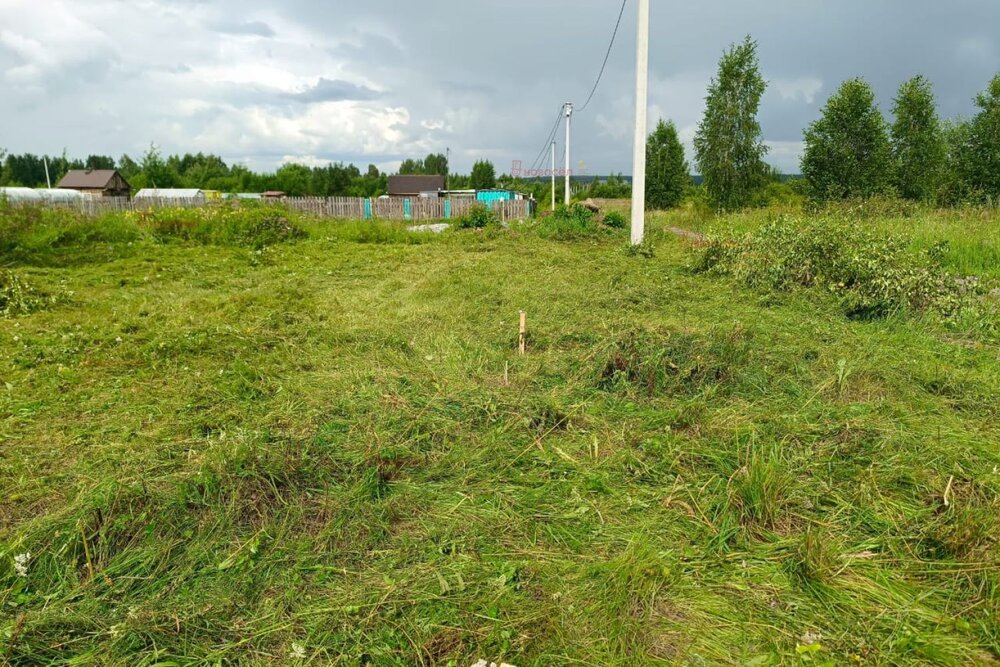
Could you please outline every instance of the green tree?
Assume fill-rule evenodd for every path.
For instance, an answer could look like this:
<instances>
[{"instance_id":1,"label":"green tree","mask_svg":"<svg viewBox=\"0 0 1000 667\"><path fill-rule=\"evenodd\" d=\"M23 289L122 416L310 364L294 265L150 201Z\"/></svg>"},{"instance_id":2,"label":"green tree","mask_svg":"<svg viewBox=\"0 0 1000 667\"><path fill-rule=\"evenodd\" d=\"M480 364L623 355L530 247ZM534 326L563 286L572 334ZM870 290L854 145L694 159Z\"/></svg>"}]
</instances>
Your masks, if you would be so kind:
<instances>
[{"instance_id":1,"label":"green tree","mask_svg":"<svg viewBox=\"0 0 1000 667\"><path fill-rule=\"evenodd\" d=\"M675 126L672 121L666 122L661 119L647 141L646 158L646 204L649 208L663 210L679 206L691 183L690 170Z\"/></svg>"},{"instance_id":2,"label":"green tree","mask_svg":"<svg viewBox=\"0 0 1000 667\"><path fill-rule=\"evenodd\" d=\"M132 184L133 187L166 188L173 188L181 186L181 177L161 156L156 145L151 143L150 147L140 160L141 172L136 180L140 185Z\"/></svg>"},{"instance_id":3,"label":"green tree","mask_svg":"<svg viewBox=\"0 0 1000 667\"><path fill-rule=\"evenodd\" d=\"M939 203L943 205L955 205L975 197L969 179L969 171L967 163L970 151L970 143L972 122L967 119L960 118L947 121L942 125L942 135L945 148L945 157L941 180L937 198Z\"/></svg>"},{"instance_id":4,"label":"green tree","mask_svg":"<svg viewBox=\"0 0 1000 667\"><path fill-rule=\"evenodd\" d=\"M141 166L127 154L123 154L118 161L118 169L123 178L130 180L141 171Z\"/></svg>"},{"instance_id":5,"label":"green tree","mask_svg":"<svg viewBox=\"0 0 1000 667\"><path fill-rule=\"evenodd\" d=\"M720 209L731 210L746 206L765 182L763 158L768 151L761 139L761 130L757 117L761 99L766 89L766 83L760 73L757 52L757 43L748 36L741 44L734 45L722 56L717 76L711 83L706 101L706 110L694 142L697 166L703 177L704 187L711 202Z\"/></svg>"},{"instance_id":6,"label":"green tree","mask_svg":"<svg viewBox=\"0 0 1000 667\"><path fill-rule=\"evenodd\" d=\"M292 163L288 163L281 166L274 175L273 181L276 189L290 196L302 196L314 194L312 170L308 166Z\"/></svg>"},{"instance_id":7,"label":"green tree","mask_svg":"<svg viewBox=\"0 0 1000 667\"><path fill-rule=\"evenodd\" d=\"M876 106L874 91L864 79L853 79L843 83L840 88L828 101L819 120L815 121L805 132L805 150L801 165L803 175L808 181L811 195L818 200L830 200L869 197L890 191L893 179L892 152L885 120Z\"/></svg>"},{"instance_id":8,"label":"green tree","mask_svg":"<svg viewBox=\"0 0 1000 667\"><path fill-rule=\"evenodd\" d=\"M399 171L399 175L420 175L425 173L425 168L423 160L415 160L407 158L402 162Z\"/></svg>"},{"instance_id":9,"label":"green tree","mask_svg":"<svg viewBox=\"0 0 1000 667\"><path fill-rule=\"evenodd\" d=\"M480 160L475 163L471 173L469 187L477 190L496 188L496 177L494 165L489 160Z\"/></svg>"},{"instance_id":10,"label":"green tree","mask_svg":"<svg viewBox=\"0 0 1000 667\"><path fill-rule=\"evenodd\" d=\"M423 160L424 168L424 173L428 175L448 175L448 161L446 156L442 154L430 154Z\"/></svg>"},{"instance_id":11,"label":"green tree","mask_svg":"<svg viewBox=\"0 0 1000 667\"><path fill-rule=\"evenodd\" d=\"M977 95L975 102L980 111L969 123L967 135L959 149L962 179L970 191L987 196L995 203L1000 197L1000 73L990 83L987 90Z\"/></svg>"},{"instance_id":12,"label":"green tree","mask_svg":"<svg viewBox=\"0 0 1000 667\"><path fill-rule=\"evenodd\" d=\"M84 168L88 169L103 170L108 170L115 169L115 162L113 158L109 156L93 155L89 155L84 163Z\"/></svg>"},{"instance_id":13,"label":"green tree","mask_svg":"<svg viewBox=\"0 0 1000 667\"><path fill-rule=\"evenodd\" d=\"M890 131L895 168L895 184L900 195L908 199L925 201L935 197L942 179L946 156L946 147L940 121L937 114L931 83L922 76L917 76L902 84L894 101L893 111L894 121Z\"/></svg>"}]
</instances>

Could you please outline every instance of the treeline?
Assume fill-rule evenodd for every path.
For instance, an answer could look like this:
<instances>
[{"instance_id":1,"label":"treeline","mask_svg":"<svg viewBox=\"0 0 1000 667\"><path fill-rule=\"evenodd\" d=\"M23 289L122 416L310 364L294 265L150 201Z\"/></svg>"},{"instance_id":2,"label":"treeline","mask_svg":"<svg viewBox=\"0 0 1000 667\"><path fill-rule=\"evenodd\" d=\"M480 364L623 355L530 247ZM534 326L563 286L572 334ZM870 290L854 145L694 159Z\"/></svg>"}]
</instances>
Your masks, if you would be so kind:
<instances>
[{"instance_id":1,"label":"treeline","mask_svg":"<svg viewBox=\"0 0 1000 667\"><path fill-rule=\"evenodd\" d=\"M893 102L891 123L876 105L874 89L862 78L845 81L826 103L819 118L805 130L801 170L803 178L781 184L778 173L764 161L768 151L757 119L760 102L767 86L759 67L756 42L749 38L730 48L723 56L708 91L705 113L695 137L695 164L703 179L703 195L716 209L731 210L761 204L794 192L820 202L885 196L947 206L965 203L994 205L1000 201L1000 74L975 99L978 112L973 118L944 121L938 115L931 83L920 75L902 83ZM650 139L647 174L649 203L664 207L679 204L690 178L674 125L662 122Z\"/></svg>"},{"instance_id":2,"label":"treeline","mask_svg":"<svg viewBox=\"0 0 1000 667\"><path fill-rule=\"evenodd\" d=\"M233 192L281 191L292 196L332 196L375 197L387 192L388 175L370 164L364 172L352 164L335 163L312 167L292 163L283 165L272 173L257 173L240 164L229 165L219 156L201 153L162 157L154 145L137 160L125 155L116 160L109 156L92 155L83 160L63 156L13 155L0 150L0 186L46 187L46 163L53 188L70 169L118 169L135 190L148 187L167 188L192 188ZM485 189L498 186L494 166L489 161L478 161L469 175L454 174L449 176L449 187L456 189L469 188ZM423 159L403 161L398 174L447 175L449 162L444 154L432 154Z\"/></svg>"}]
</instances>

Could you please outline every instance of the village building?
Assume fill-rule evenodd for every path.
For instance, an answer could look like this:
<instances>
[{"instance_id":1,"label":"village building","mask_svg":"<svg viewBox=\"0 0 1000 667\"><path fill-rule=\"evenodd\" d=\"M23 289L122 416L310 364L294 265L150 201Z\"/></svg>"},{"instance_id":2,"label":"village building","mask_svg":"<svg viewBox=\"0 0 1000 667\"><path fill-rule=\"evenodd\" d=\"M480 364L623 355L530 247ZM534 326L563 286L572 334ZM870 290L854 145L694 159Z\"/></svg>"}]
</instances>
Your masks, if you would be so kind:
<instances>
[{"instance_id":1,"label":"village building","mask_svg":"<svg viewBox=\"0 0 1000 667\"><path fill-rule=\"evenodd\" d=\"M84 169L86 170L70 170L59 182L57 188L65 190L74 190L95 197L129 197L131 193L131 187L121 174L116 170Z\"/></svg>"}]
</instances>

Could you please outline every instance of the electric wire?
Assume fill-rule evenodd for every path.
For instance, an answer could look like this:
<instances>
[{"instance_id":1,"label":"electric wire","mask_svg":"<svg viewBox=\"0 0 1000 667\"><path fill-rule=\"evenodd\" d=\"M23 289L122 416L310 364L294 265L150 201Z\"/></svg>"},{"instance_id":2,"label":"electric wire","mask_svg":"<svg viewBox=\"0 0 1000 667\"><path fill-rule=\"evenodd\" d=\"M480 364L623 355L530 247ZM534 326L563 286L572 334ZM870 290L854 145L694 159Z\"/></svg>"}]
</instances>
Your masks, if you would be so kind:
<instances>
[{"instance_id":1,"label":"electric wire","mask_svg":"<svg viewBox=\"0 0 1000 667\"><path fill-rule=\"evenodd\" d=\"M594 84L583 106L576 110L576 114L582 112L587 108L594 97L602 79L621 25L625 10L628 0L623 0L615 27L607 50L599 72ZM528 170L530 172L534 171L539 168L544 157L545 151L549 149L558 129L564 114L565 106L561 106L554 124L547 139L533 162Z\"/></svg>"},{"instance_id":2,"label":"electric wire","mask_svg":"<svg viewBox=\"0 0 1000 667\"><path fill-rule=\"evenodd\" d=\"M603 62L600 71L593 87L586 101L582 107L576 111L578 113L583 111L588 107L598 88L603 76L619 30L628 0L623 0L621 8L615 28Z\"/></svg>"},{"instance_id":3,"label":"electric wire","mask_svg":"<svg viewBox=\"0 0 1000 667\"><path fill-rule=\"evenodd\" d=\"M551 144L555 137L562 119L565 107L560 107L554 124L549 134L538 155L532 163L528 171L533 171L540 167L541 161L542 161L546 150L550 148Z\"/></svg>"}]
</instances>

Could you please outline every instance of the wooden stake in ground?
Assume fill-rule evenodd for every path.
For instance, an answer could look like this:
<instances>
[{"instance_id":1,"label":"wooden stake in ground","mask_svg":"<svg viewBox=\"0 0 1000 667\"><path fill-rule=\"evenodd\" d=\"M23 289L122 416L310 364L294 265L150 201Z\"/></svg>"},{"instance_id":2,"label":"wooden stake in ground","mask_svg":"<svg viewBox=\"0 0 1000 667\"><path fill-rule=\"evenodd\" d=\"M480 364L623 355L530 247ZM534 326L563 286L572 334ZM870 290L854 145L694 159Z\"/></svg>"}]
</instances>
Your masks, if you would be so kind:
<instances>
[{"instance_id":1,"label":"wooden stake in ground","mask_svg":"<svg viewBox=\"0 0 1000 667\"><path fill-rule=\"evenodd\" d=\"M524 356L526 347L526 311L520 311L519 334L519 354Z\"/></svg>"}]
</instances>

